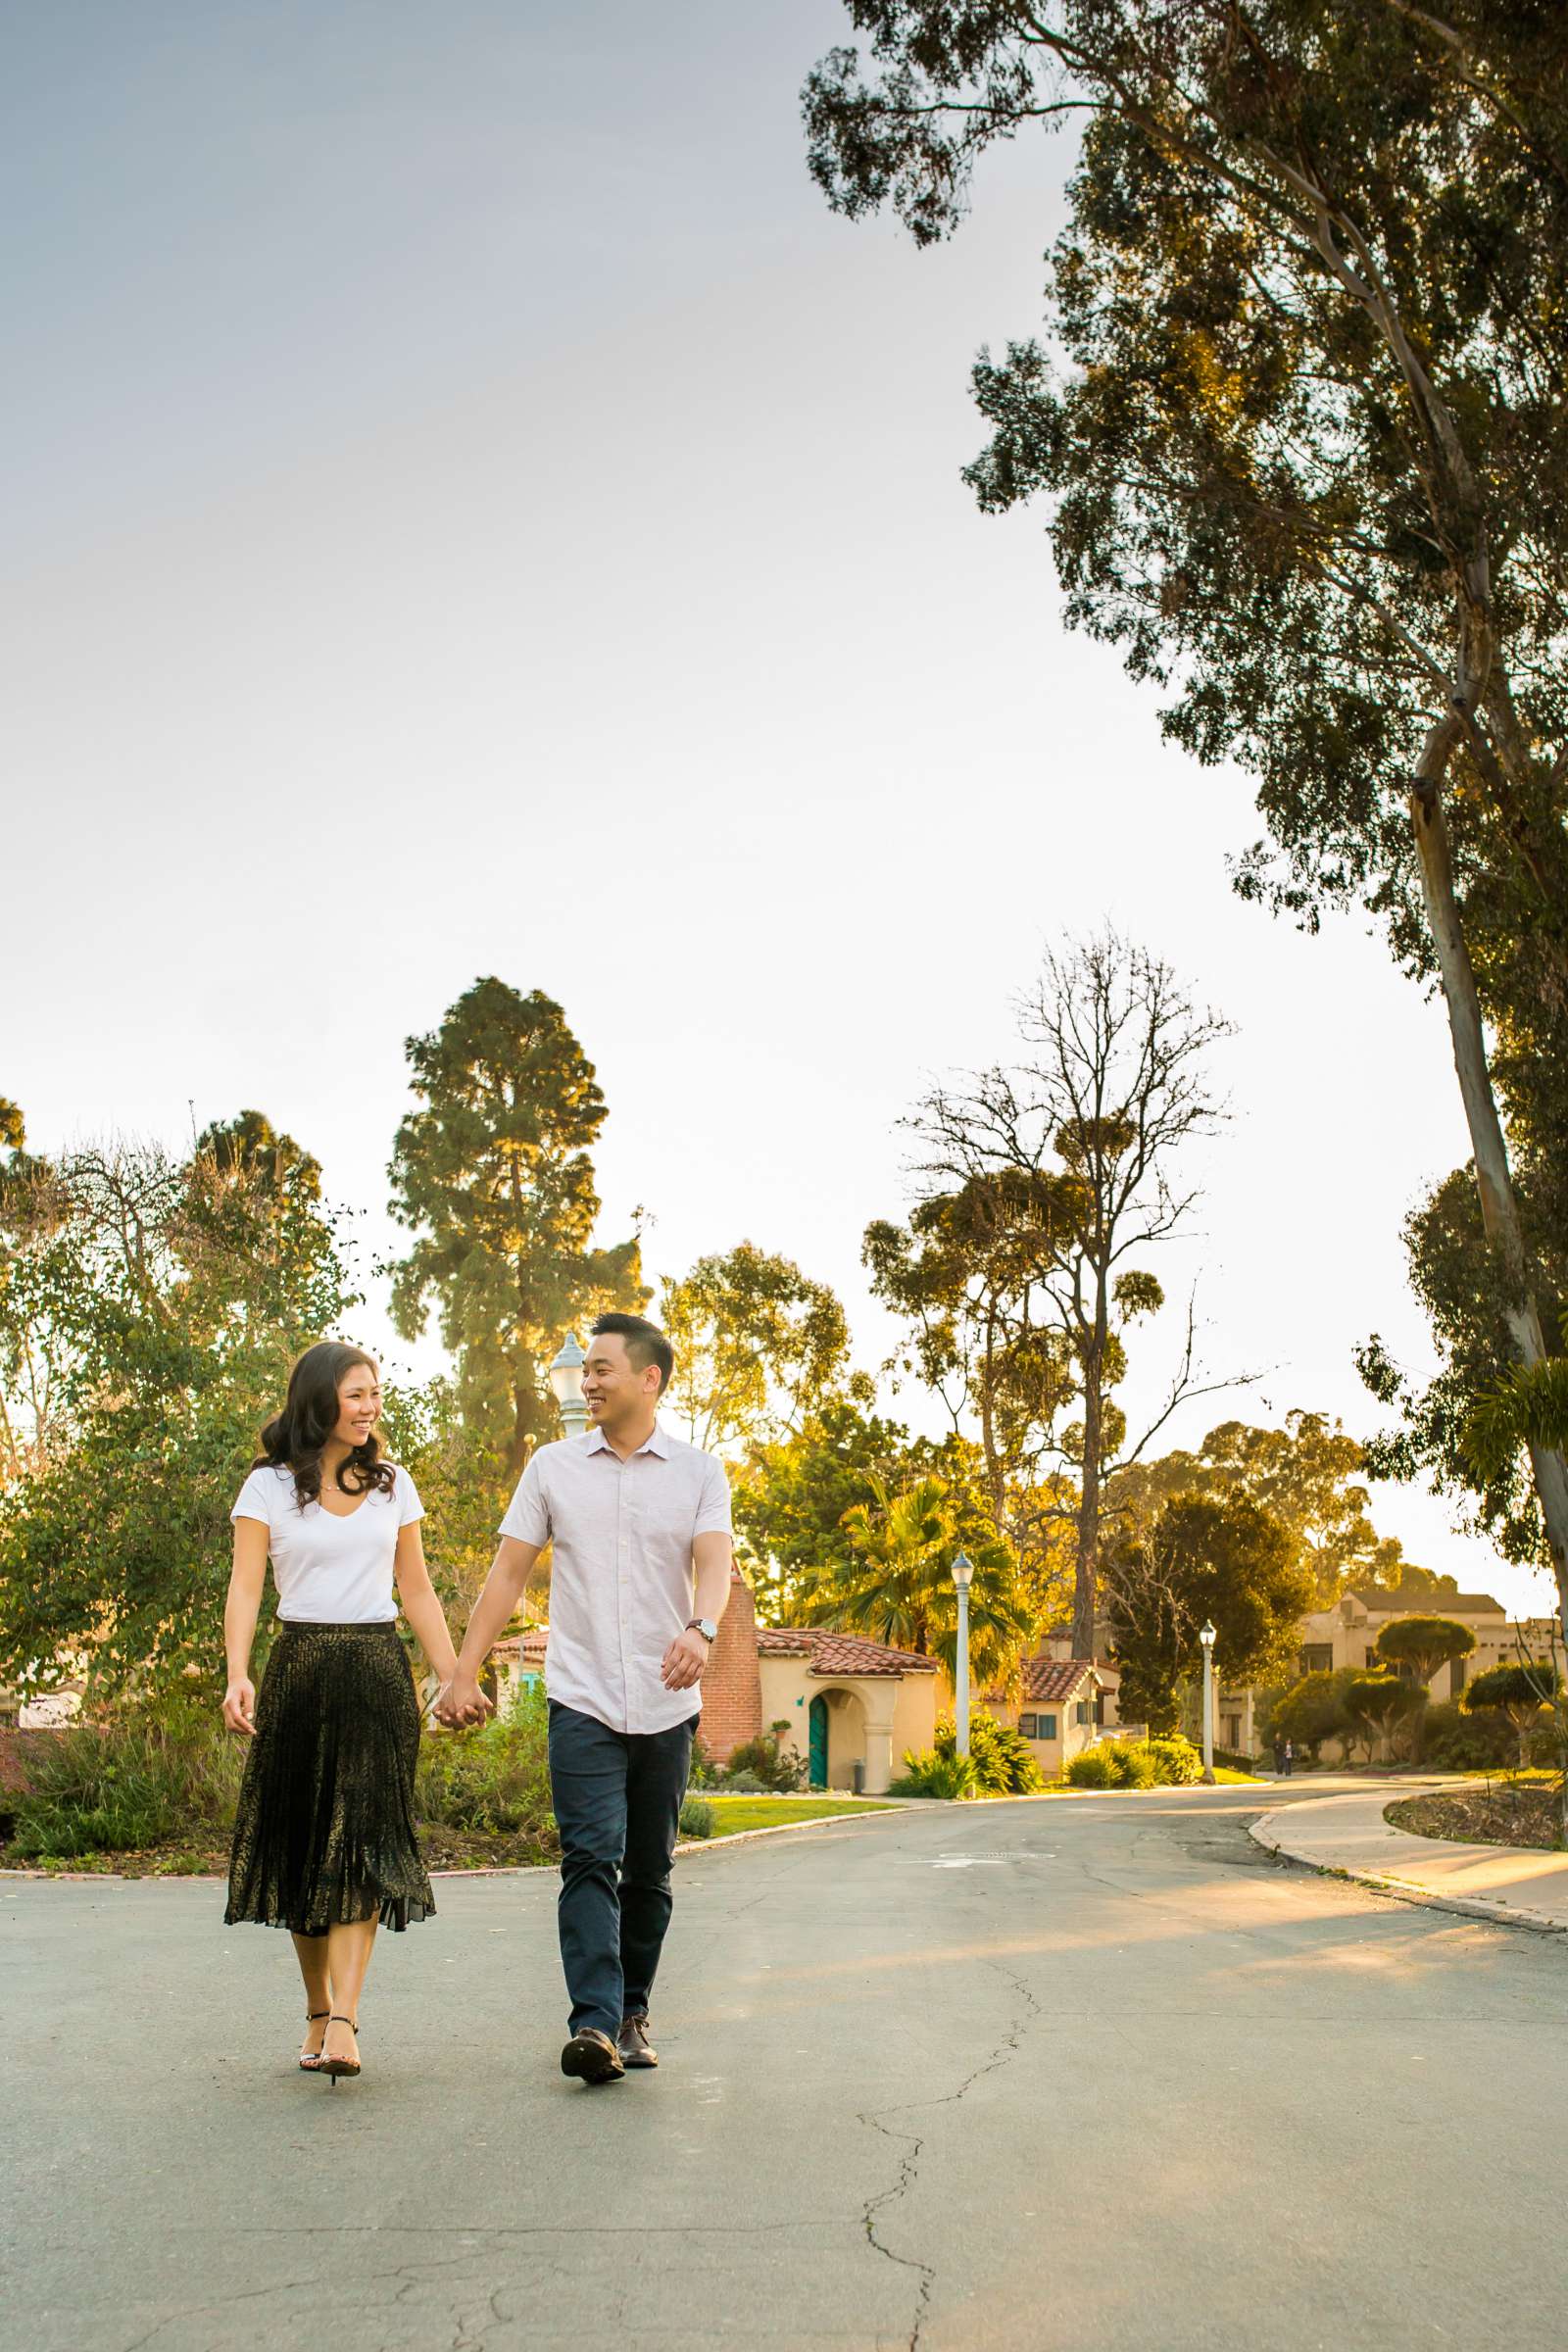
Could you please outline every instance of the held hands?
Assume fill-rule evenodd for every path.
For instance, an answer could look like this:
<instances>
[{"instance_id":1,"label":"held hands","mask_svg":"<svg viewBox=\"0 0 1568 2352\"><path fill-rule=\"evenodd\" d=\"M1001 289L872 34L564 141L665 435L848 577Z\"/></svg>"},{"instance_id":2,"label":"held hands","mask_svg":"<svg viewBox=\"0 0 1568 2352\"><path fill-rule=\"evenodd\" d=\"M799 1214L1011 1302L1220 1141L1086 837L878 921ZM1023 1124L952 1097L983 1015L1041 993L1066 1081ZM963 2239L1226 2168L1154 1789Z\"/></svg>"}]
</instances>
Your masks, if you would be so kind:
<instances>
[{"instance_id":1,"label":"held hands","mask_svg":"<svg viewBox=\"0 0 1568 2352\"><path fill-rule=\"evenodd\" d=\"M436 1701L434 1712L437 1721L452 1729L481 1723L495 1711L494 1703L480 1688L474 1676L456 1672L443 1688Z\"/></svg>"},{"instance_id":2,"label":"held hands","mask_svg":"<svg viewBox=\"0 0 1568 2352\"><path fill-rule=\"evenodd\" d=\"M692 1628L686 1628L668 1645L662 1662L661 1677L665 1688L671 1690L687 1690L699 1683L709 1659L710 1645L702 1634Z\"/></svg>"},{"instance_id":3,"label":"held hands","mask_svg":"<svg viewBox=\"0 0 1568 2352\"><path fill-rule=\"evenodd\" d=\"M256 1733L255 1713L256 1693L254 1684L244 1676L233 1679L229 1684L222 1704L224 1726L232 1732L253 1738Z\"/></svg>"}]
</instances>

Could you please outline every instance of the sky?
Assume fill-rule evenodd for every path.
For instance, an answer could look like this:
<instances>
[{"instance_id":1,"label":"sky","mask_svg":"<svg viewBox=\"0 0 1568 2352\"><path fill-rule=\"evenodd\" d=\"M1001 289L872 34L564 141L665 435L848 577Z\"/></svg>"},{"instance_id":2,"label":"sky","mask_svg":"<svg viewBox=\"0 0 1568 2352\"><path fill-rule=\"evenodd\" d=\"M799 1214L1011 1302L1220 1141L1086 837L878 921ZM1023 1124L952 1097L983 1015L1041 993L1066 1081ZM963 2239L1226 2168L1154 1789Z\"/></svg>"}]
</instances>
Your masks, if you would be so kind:
<instances>
[{"instance_id":1,"label":"sky","mask_svg":"<svg viewBox=\"0 0 1568 2352\"><path fill-rule=\"evenodd\" d=\"M316 1153L369 1264L394 1243L384 1167L409 1098L404 1048L482 973L557 997L597 1067L610 1108L597 1160L608 1242L641 1209L656 1278L748 1238L837 1288L868 1368L894 1344L858 1262L862 1228L907 1204L906 1113L932 1079L1009 1055L1014 1004L1048 946L1113 922L1237 1025L1213 1069L1233 1115L1191 1163L1205 1198L1189 1239L1149 1262L1178 1303L1195 1284L1209 1371L1261 1377L1187 1408L1169 1436L1191 1446L1219 1418L1326 1410L1361 1436L1378 1424L1351 1351L1373 1330L1418 1377L1433 1355L1404 1273L1401 1220L1467 1150L1444 1018L1353 916L1309 939L1234 898L1225 862L1257 833L1246 777L1199 767L1159 738L1157 696L1063 623L1040 514L981 517L958 474L983 438L966 380L978 349L1035 331L1071 146L1049 132L991 158L960 235L922 254L890 221L835 219L806 173L798 88L849 21L833 0L421 4L75 0L11 15L0 43L0 298L20 327L0 388L0 694L8 911L0 944L0 1091L22 1102L35 1150L113 1132L180 1144L197 1124L255 1105ZM1454 1530L1443 1499L1381 1486L1373 1515L1418 1560L1537 1609L1549 1589ZM1180 1303L1148 1330L1126 1390L1135 1420L1162 1393ZM373 1276L363 1332L416 1371L440 1351L392 1340ZM907 1389L896 1409L936 1426Z\"/></svg>"}]
</instances>

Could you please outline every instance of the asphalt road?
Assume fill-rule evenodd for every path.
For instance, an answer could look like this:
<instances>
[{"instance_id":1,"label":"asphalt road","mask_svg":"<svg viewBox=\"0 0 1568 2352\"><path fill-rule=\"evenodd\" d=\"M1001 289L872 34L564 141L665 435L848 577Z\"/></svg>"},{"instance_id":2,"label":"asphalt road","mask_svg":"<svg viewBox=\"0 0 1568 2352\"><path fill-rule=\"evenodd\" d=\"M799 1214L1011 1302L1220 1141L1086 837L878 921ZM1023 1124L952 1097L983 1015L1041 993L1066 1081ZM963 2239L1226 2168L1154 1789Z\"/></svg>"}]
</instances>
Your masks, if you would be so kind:
<instances>
[{"instance_id":1,"label":"asphalt road","mask_svg":"<svg viewBox=\"0 0 1568 2352\"><path fill-rule=\"evenodd\" d=\"M1243 1830L1274 1793L1232 1788L892 1814L684 1860L654 2021L662 2070L593 2092L556 2071L563 2022L549 1875L440 1883L438 1920L380 1943L362 2013L365 2077L333 2090L291 2070L303 2005L282 1936L221 1927L219 1890L194 1884L0 1882L0 1967L6 2028L4 2346L26 2352L802 2352L802 2347L1252 2352L1562 2340L1566 1940L1429 1913L1269 1860Z\"/></svg>"}]
</instances>

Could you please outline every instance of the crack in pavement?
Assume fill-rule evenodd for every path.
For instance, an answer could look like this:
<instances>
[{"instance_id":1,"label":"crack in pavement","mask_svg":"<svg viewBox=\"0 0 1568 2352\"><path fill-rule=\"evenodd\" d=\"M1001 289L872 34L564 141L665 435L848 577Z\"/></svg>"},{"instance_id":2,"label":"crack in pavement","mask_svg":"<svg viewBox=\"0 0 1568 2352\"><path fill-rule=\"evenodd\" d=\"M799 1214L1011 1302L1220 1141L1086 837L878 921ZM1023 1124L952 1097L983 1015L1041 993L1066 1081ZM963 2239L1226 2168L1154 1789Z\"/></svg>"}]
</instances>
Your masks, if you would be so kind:
<instances>
[{"instance_id":1,"label":"crack in pavement","mask_svg":"<svg viewBox=\"0 0 1568 2352\"><path fill-rule=\"evenodd\" d=\"M907 2142L896 2179L886 2189L866 2201L860 2219L869 2245L891 2262L918 2274L918 2286L906 2352L918 2352L921 2334L930 2311L937 2274L935 2266L913 2255L899 2254L878 2232L877 2224L885 2210L899 2204L915 2181L926 2143L926 2133L890 2128L886 2118L958 2105L979 2081L1006 2066L1018 2054L1025 2033L1044 2013L1041 2003L1020 1974L999 1959L988 1958L985 1964L1009 1982L1024 2003L1004 2036L954 2090L937 2099L902 2102L893 2107L862 2112L856 2119L888 2138Z\"/></svg>"}]
</instances>

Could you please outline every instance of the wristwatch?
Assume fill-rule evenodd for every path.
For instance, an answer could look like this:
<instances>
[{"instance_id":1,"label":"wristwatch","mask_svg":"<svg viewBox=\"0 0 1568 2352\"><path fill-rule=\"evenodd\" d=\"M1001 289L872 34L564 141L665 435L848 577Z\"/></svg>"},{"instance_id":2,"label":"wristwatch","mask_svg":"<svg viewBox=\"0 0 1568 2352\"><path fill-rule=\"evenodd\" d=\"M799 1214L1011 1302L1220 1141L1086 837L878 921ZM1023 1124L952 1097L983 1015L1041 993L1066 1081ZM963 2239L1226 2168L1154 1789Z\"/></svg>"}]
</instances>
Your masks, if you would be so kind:
<instances>
[{"instance_id":1,"label":"wristwatch","mask_svg":"<svg viewBox=\"0 0 1568 2352\"><path fill-rule=\"evenodd\" d=\"M717 1626L714 1622L706 1618L698 1617L688 1620L686 1630L697 1630L710 1646L716 1639Z\"/></svg>"}]
</instances>

